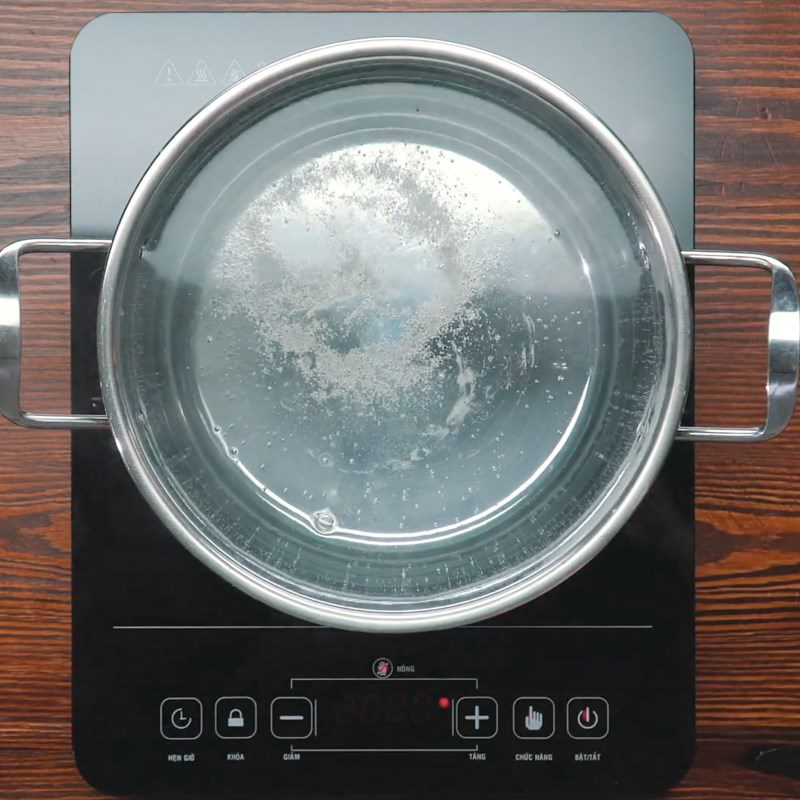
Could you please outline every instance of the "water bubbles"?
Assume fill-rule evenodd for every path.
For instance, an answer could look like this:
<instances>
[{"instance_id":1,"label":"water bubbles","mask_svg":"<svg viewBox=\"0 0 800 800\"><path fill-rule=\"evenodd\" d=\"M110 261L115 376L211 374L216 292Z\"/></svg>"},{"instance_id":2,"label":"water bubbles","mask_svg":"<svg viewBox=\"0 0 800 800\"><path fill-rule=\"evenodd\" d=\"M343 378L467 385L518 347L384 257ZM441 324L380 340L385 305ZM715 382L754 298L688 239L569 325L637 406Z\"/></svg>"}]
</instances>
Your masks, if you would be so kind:
<instances>
[{"instance_id":1,"label":"water bubbles","mask_svg":"<svg viewBox=\"0 0 800 800\"><path fill-rule=\"evenodd\" d=\"M643 242L639 242L639 250L642 266L646 271L650 271L651 267L650 259L645 245Z\"/></svg>"},{"instance_id":2,"label":"water bubbles","mask_svg":"<svg viewBox=\"0 0 800 800\"><path fill-rule=\"evenodd\" d=\"M323 535L331 534L335 529L337 525L336 517L330 509L323 509L315 512L312 516L313 525L316 531Z\"/></svg>"},{"instance_id":3,"label":"water bubbles","mask_svg":"<svg viewBox=\"0 0 800 800\"><path fill-rule=\"evenodd\" d=\"M317 170L299 170L304 185L289 182L265 193L228 243L220 269L212 273L231 324L209 323L199 341L214 333L214 347L198 349L218 356L208 377L209 419L220 419L219 457L238 479L269 485L276 499L302 510L306 533L342 535L351 528L388 535L403 529L403 541L426 536L434 517L441 528L506 498L544 457L559 425L583 387L598 329L589 291L571 275L572 257L555 239L566 239L566 232L538 216L514 229L516 238L500 223L510 204L496 203L492 184L490 237L485 225L470 227L483 217L481 198L471 185L443 187L412 174L421 199L435 207L423 214L406 202L404 191L380 196L377 190L418 166L447 171L455 159L431 147L427 165L411 141L400 159L384 158L384 145L358 154L363 163L323 161ZM366 253L330 252L344 242L323 237L343 229L323 205L304 205L340 183L327 179L339 174L368 177L367 196L353 195L357 227L372 219L373 206L401 211L402 236L374 241L368 235ZM316 220L308 244L343 268L285 272L278 257L268 270L259 259L272 259L272 244L293 258L309 219ZM430 272L448 289L419 294L430 261ZM231 443L249 436L239 455L241 466L227 459ZM445 423L458 396L470 412ZM349 553L342 580L360 581ZM456 243L452 254L427 245L442 238ZM510 196L512 219L522 220L519 195ZM372 250L392 252L392 259L374 262ZM405 274L405 262L419 266L419 273ZM374 585L382 584L386 576L372 573ZM254 335L240 337L237 322ZM418 589L424 576L414 574L412 585ZM439 203L453 218L437 216ZM252 494L263 505L271 495ZM453 574L464 580L466 564ZM226 430L231 418L237 420L234 432ZM489 297L489 313L480 306Z\"/></svg>"}]
</instances>

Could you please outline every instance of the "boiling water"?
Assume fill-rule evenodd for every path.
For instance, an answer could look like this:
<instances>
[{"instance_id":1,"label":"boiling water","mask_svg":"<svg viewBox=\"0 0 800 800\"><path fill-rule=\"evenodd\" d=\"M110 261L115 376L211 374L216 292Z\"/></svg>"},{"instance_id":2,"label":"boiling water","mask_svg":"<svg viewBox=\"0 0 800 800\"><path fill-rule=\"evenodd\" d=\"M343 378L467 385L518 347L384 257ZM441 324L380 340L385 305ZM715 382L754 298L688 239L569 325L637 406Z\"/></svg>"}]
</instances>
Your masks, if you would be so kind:
<instances>
[{"instance_id":1,"label":"boiling water","mask_svg":"<svg viewBox=\"0 0 800 800\"><path fill-rule=\"evenodd\" d=\"M570 234L569 220L543 216L540 205L501 173L455 150L411 141L382 141L329 149L292 165L243 207L226 228L202 289L193 323L194 367L209 427L228 456L269 505L284 510L319 534L397 542L448 535L470 528L532 491L578 421L598 356L596 307L587 272Z\"/></svg>"}]
</instances>

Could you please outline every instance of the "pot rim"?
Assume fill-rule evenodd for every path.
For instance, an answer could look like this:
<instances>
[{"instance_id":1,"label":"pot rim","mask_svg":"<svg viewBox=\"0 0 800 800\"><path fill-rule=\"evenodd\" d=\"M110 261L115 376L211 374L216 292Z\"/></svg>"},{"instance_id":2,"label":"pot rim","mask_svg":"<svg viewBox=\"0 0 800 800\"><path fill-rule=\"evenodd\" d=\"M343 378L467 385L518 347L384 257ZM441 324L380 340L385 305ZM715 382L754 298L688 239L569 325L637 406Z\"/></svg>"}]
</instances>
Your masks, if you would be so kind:
<instances>
[{"instance_id":1,"label":"pot rim","mask_svg":"<svg viewBox=\"0 0 800 800\"><path fill-rule=\"evenodd\" d=\"M484 619L517 606L553 588L581 568L604 548L635 510L653 482L675 438L688 389L692 338L691 305L683 259L669 217L648 178L625 146L596 115L565 90L526 67L489 52L450 42L415 38L395 37L346 41L309 50L277 62L251 74L212 100L178 131L151 164L127 204L112 241L103 280L98 311L98 358L102 392L112 435L137 488L176 538L206 565L241 590L279 610L324 625L374 632L408 632L452 627ZM508 81L546 100L594 139L611 158L639 199L653 236L663 254L672 307L668 314L666 372L672 376L648 450L630 466L637 469L624 494L589 535L547 568L509 586L474 599L431 609L400 610L387 603L381 610L347 607L310 598L255 576L181 517L164 486L146 463L135 431L136 423L124 410L117 367L113 315L129 242L137 234L139 219L166 177L207 130L218 125L239 108L281 84L346 62L380 58L438 61L482 71Z\"/></svg>"}]
</instances>

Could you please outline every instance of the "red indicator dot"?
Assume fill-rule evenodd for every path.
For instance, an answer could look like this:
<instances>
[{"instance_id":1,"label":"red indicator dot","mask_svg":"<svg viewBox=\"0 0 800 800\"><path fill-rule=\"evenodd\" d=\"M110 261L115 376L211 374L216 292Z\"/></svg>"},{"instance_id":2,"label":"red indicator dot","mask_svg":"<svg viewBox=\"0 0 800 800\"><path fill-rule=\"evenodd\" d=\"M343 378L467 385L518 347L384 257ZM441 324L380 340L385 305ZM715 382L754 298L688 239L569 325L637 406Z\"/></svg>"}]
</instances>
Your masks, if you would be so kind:
<instances>
[{"instance_id":1,"label":"red indicator dot","mask_svg":"<svg viewBox=\"0 0 800 800\"><path fill-rule=\"evenodd\" d=\"M451 702L449 698L445 697L439 697L438 704L439 708L445 710L450 708Z\"/></svg>"}]
</instances>

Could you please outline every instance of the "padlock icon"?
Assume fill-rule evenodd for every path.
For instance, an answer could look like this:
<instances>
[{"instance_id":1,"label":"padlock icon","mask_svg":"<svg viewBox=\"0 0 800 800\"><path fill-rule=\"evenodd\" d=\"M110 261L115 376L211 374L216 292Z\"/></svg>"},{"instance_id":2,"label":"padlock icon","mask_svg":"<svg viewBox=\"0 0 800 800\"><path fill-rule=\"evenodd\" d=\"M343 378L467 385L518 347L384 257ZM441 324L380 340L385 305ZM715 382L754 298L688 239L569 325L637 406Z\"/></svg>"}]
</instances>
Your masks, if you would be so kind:
<instances>
[{"instance_id":1,"label":"padlock icon","mask_svg":"<svg viewBox=\"0 0 800 800\"><path fill-rule=\"evenodd\" d=\"M229 712L227 720L227 726L230 728L244 728L244 719L242 710L238 708L232 708Z\"/></svg>"}]
</instances>

